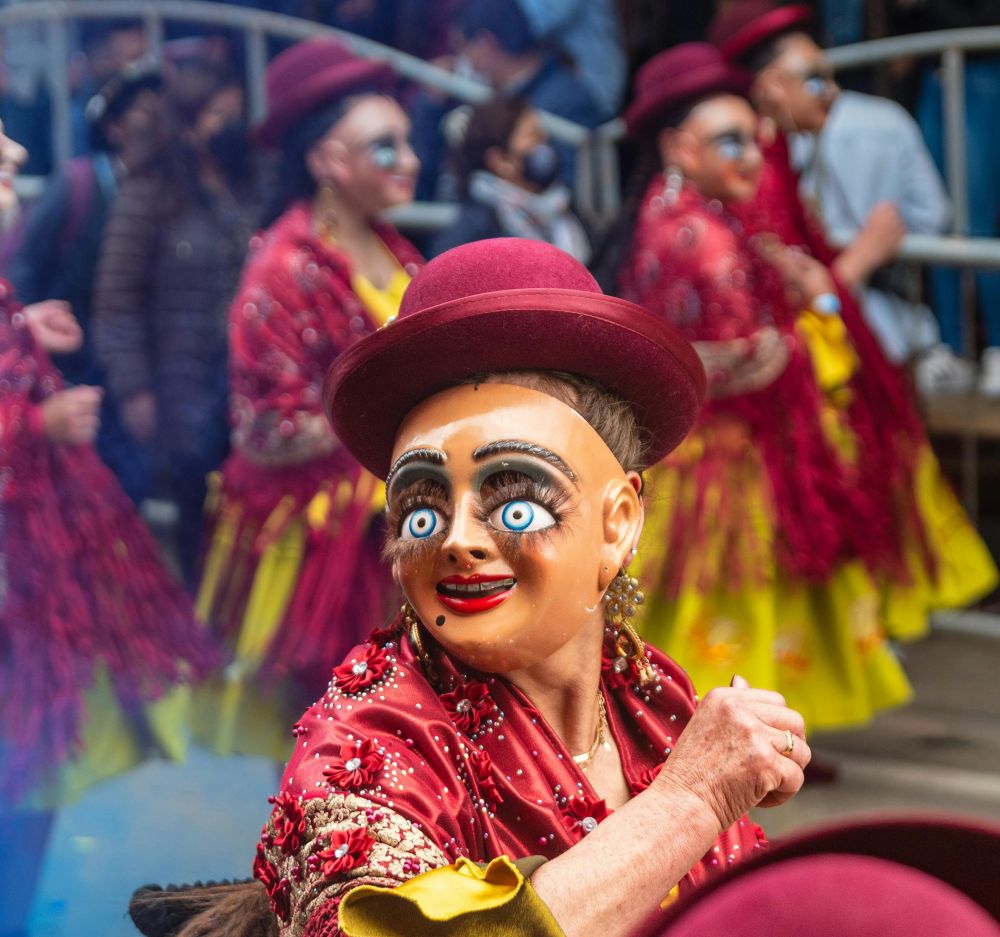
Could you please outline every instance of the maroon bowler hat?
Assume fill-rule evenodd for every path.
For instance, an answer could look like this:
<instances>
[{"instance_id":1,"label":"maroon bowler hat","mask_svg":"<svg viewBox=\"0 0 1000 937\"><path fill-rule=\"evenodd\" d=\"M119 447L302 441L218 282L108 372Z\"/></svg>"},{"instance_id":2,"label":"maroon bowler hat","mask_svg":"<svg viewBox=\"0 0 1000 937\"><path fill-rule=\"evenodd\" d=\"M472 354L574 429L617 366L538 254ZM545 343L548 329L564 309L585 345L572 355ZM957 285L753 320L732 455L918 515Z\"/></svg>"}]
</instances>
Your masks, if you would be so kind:
<instances>
[{"instance_id":1,"label":"maroon bowler hat","mask_svg":"<svg viewBox=\"0 0 1000 937\"><path fill-rule=\"evenodd\" d=\"M637 305L603 293L589 272L568 254L546 243L519 238L501 238L469 243L438 256L418 273L405 293L397 319L339 355L324 383L324 406L339 440L361 463L378 477L387 475L397 430L408 413L423 399L480 374L512 370L556 370L570 372L599 382L632 406L647 445L648 463L659 460L680 442L694 423L705 389L705 373L693 348L664 322Z\"/></svg>"},{"instance_id":2,"label":"maroon bowler hat","mask_svg":"<svg viewBox=\"0 0 1000 937\"><path fill-rule=\"evenodd\" d=\"M735 68L714 46L699 42L691 42L676 46L656 55L639 69L635 82L633 99L623 116L630 136L639 136L662 128L664 120L670 113L704 96L727 93L745 95L748 89L750 76Z\"/></svg>"},{"instance_id":3,"label":"maroon bowler hat","mask_svg":"<svg viewBox=\"0 0 1000 937\"><path fill-rule=\"evenodd\" d=\"M256 130L256 138L262 145L277 146L288 130L296 121L324 103L333 103L351 90L364 86L389 87L395 74L387 64L358 57L339 41L329 38L317 38L299 42L274 58L268 66L265 75L267 114Z\"/></svg>"},{"instance_id":4,"label":"maroon bowler hat","mask_svg":"<svg viewBox=\"0 0 1000 937\"><path fill-rule=\"evenodd\" d=\"M866 856L826 854L799 858L774 866L757 868L751 873L731 880L682 915L670 926L659 932L662 937L702 937L719 934L728 937L927 937L1000 937L1000 927L983 908L943 881L902 864Z\"/></svg>"},{"instance_id":5,"label":"maroon bowler hat","mask_svg":"<svg viewBox=\"0 0 1000 937\"><path fill-rule=\"evenodd\" d=\"M808 23L814 18L811 8L803 4L780 6L769 0L736 0L714 18L708 29L709 40L729 61L736 61L756 46L778 34Z\"/></svg>"},{"instance_id":6,"label":"maroon bowler hat","mask_svg":"<svg viewBox=\"0 0 1000 937\"><path fill-rule=\"evenodd\" d=\"M794 834L772 843L768 849L756 851L753 858L716 877L669 907L649 934L687 937L688 931L681 922L700 921L698 909L713 902L715 893L726 891L745 878L751 891L760 872L771 867L790 865L808 857L861 856L906 866L957 890L995 920L1000 920L1000 827L981 820L920 814L849 820L826 824ZM760 932L776 936L796 932L776 929ZM800 933L824 933L803 927ZM724 931L733 935L756 932ZM851 937L852 931L844 930L845 937ZM897 931L885 931L886 937ZM856 900L845 895L844 900Z\"/></svg>"}]
</instances>

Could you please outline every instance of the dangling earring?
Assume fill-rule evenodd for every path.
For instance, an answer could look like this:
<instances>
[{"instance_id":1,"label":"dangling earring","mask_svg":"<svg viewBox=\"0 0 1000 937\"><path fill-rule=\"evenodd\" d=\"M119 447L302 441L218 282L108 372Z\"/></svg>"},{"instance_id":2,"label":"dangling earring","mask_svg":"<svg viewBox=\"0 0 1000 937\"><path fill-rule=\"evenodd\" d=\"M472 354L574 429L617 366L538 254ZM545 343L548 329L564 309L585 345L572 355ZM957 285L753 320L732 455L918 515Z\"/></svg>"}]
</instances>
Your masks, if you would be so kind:
<instances>
[{"instance_id":1,"label":"dangling earring","mask_svg":"<svg viewBox=\"0 0 1000 937\"><path fill-rule=\"evenodd\" d=\"M664 187L661 196L666 206L672 206L676 204L680 195L684 180L683 174L678 167L673 165L666 168L664 172Z\"/></svg>"},{"instance_id":2,"label":"dangling earring","mask_svg":"<svg viewBox=\"0 0 1000 937\"><path fill-rule=\"evenodd\" d=\"M414 610L408 601L405 601L401 608L403 619L404 628L408 633L412 644L427 678L433 683L437 680L436 671L423 643L419 621Z\"/></svg>"},{"instance_id":3,"label":"dangling earring","mask_svg":"<svg viewBox=\"0 0 1000 937\"><path fill-rule=\"evenodd\" d=\"M325 240L335 240L337 226L336 208L337 200L335 186L330 181L324 181L320 185L315 198L314 210L318 232L321 238Z\"/></svg>"},{"instance_id":4,"label":"dangling earring","mask_svg":"<svg viewBox=\"0 0 1000 937\"><path fill-rule=\"evenodd\" d=\"M635 663L641 683L646 683L656 678L645 651L645 645L629 620L636 612L636 607L643 604L645 598L635 577L629 577L623 568L609 586L604 598L606 606L608 621L616 627L615 650L620 657L627 658Z\"/></svg>"}]
</instances>

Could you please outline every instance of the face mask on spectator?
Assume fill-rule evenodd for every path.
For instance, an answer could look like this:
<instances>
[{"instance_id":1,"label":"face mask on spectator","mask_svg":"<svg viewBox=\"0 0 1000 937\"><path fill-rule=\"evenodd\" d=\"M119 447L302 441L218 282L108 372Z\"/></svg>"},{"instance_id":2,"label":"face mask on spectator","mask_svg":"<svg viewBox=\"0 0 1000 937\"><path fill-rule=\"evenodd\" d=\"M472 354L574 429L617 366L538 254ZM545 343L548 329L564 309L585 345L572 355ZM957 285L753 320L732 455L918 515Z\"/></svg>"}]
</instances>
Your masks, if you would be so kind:
<instances>
[{"instance_id":1,"label":"face mask on spectator","mask_svg":"<svg viewBox=\"0 0 1000 937\"><path fill-rule=\"evenodd\" d=\"M545 190L555 181L559 174L561 168L559 154L549 142L542 142L533 146L523 155L521 173L525 181L540 190Z\"/></svg>"}]
</instances>

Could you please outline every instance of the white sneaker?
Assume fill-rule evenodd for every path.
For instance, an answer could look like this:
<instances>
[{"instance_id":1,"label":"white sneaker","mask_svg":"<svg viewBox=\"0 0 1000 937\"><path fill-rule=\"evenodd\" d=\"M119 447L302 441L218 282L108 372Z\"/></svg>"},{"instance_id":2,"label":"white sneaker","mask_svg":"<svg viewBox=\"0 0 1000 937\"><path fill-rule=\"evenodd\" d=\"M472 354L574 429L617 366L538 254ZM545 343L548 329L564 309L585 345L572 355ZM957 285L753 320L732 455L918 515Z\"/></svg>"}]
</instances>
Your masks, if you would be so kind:
<instances>
[{"instance_id":1,"label":"white sneaker","mask_svg":"<svg viewBox=\"0 0 1000 937\"><path fill-rule=\"evenodd\" d=\"M1000 397L1000 347L994 346L984 349L981 361L981 366L978 389L983 396L994 397Z\"/></svg>"},{"instance_id":2,"label":"white sneaker","mask_svg":"<svg viewBox=\"0 0 1000 937\"><path fill-rule=\"evenodd\" d=\"M975 370L973 364L957 356L948 345L940 343L933 346L919 358L914 367L914 378L919 392L924 395L943 394L955 394L968 392L973 387ZM998 372L997 376L1000 381L1000 357L997 361ZM1000 352L1000 348L991 350Z\"/></svg>"}]
</instances>

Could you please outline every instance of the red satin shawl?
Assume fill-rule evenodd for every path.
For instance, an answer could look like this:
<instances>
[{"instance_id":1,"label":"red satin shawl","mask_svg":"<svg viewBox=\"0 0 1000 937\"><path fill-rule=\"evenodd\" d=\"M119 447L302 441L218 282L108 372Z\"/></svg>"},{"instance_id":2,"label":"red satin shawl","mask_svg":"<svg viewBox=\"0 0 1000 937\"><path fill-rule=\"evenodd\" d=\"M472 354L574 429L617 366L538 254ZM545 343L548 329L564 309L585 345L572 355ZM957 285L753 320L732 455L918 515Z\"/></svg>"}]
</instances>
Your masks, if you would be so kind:
<instances>
[{"instance_id":1,"label":"red satin shawl","mask_svg":"<svg viewBox=\"0 0 1000 937\"><path fill-rule=\"evenodd\" d=\"M335 672L326 695L307 711L293 731L299 740L283 779L275 815L280 819L283 800L353 793L390 808L417 826L447 857L487 861L502 854L515 859L533 855L556 857L576 843L608 813L567 749L527 698L504 678L459 668L438 648L431 652L437 680L431 685L407 638L391 630L375 633L367 644L357 646ZM634 666L622 659L617 668L609 650L605 651L601 688L605 696L608 719L631 791L638 793L651 783L694 711L697 700L688 678L673 661L647 646L656 681L641 687ZM761 830L745 817L719 837L714 845L680 884L684 891L748 856L765 841ZM353 775L344 769L342 747L349 745L374 754ZM274 894L282 891L267 861L256 872ZM316 872L316 884L329 884L329 877ZM675 883L664 882L664 898Z\"/></svg>"}]
</instances>

